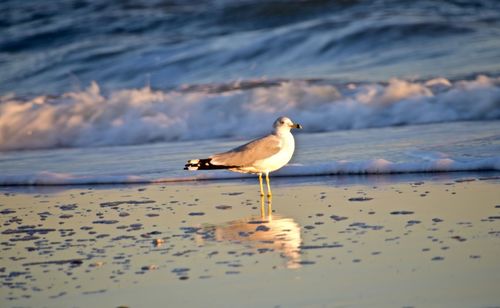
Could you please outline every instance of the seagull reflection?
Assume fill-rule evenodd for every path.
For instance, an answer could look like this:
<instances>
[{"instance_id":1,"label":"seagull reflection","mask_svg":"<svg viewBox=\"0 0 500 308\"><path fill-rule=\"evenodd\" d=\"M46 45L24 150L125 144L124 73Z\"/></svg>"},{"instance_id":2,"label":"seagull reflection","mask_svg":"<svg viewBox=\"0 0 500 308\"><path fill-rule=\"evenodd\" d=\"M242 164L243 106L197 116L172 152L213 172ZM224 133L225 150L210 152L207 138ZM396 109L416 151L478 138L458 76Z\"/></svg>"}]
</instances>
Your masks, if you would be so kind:
<instances>
[{"instance_id":1,"label":"seagull reflection","mask_svg":"<svg viewBox=\"0 0 500 308\"><path fill-rule=\"evenodd\" d=\"M258 252L272 251L279 252L282 257L286 259L286 267L291 269L300 267L300 254L301 236L300 227L293 219L279 216L279 215L271 216L271 201L268 205L268 215L264 215L264 203L261 199L261 216L253 216L232 221L217 225L203 226L203 236L196 237L198 244L202 244L206 241L228 242L246 244Z\"/></svg>"}]
</instances>

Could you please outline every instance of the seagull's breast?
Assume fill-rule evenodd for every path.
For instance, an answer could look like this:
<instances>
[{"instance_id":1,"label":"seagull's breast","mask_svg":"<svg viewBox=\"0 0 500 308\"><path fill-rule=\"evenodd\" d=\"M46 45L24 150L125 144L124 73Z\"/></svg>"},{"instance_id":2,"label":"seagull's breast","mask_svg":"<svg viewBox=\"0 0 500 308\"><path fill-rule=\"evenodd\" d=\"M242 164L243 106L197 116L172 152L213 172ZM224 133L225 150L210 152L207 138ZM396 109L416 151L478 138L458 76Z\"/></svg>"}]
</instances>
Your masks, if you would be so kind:
<instances>
[{"instance_id":1,"label":"seagull's breast","mask_svg":"<svg viewBox=\"0 0 500 308\"><path fill-rule=\"evenodd\" d=\"M295 144L293 135L289 131L285 134L280 135L282 146L281 150L275 154L267 158L260 160L256 161L252 166L259 172L271 172L280 169L288 163L292 157L295 148Z\"/></svg>"}]
</instances>

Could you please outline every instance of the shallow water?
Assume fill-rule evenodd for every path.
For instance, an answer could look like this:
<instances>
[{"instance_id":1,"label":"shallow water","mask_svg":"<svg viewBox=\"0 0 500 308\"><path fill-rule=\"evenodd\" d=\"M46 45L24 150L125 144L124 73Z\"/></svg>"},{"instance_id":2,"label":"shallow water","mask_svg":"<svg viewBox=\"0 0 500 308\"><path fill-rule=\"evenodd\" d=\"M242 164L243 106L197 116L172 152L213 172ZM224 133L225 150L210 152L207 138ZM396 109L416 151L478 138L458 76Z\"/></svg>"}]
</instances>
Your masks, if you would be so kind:
<instances>
[{"instance_id":1,"label":"shallow water","mask_svg":"<svg viewBox=\"0 0 500 308\"><path fill-rule=\"evenodd\" d=\"M267 133L275 117L286 115L303 124L307 133L460 121L500 120L500 9L498 1L326 1L203 0L194 2L145 0L115 3L104 1L53 1L45 6L34 0L20 1L9 0L0 2L2 17L0 25L0 151L116 146L213 139L253 138Z\"/></svg>"},{"instance_id":2,"label":"shallow water","mask_svg":"<svg viewBox=\"0 0 500 308\"><path fill-rule=\"evenodd\" d=\"M277 176L335 175L348 174L376 174L465 171L487 171L498 172L500 168L500 121L481 122L470 122L444 123L439 124L320 133L296 133L296 151L289 165L270 175ZM225 151L240 144L245 141L230 139L216 139L214 140L176 142L131 146L4 152L0 153L0 169L4 172L0 176L0 185L46 185L130 183L165 182L192 180L213 180L246 176L241 174L226 171L196 172L182 170L187 159L206 157L214 153Z\"/></svg>"}]
</instances>

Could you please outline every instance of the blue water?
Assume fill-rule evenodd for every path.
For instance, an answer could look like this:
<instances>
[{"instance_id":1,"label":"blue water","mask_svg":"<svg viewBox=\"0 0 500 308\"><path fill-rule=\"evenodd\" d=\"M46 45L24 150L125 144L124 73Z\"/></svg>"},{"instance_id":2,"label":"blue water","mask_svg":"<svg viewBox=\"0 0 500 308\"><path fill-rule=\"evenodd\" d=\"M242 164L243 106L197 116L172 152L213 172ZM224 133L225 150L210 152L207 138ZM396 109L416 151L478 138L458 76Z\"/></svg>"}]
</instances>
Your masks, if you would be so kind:
<instances>
[{"instance_id":1,"label":"blue water","mask_svg":"<svg viewBox=\"0 0 500 308\"><path fill-rule=\"evenodd\" d=\"M185 84L215 83L224 84L237 80L245 80L266 77L270 79L328 79L342 82L385 81L392 77L419 78L444 77L450 79L463 79L479 73L498 75L500 68L500 2L495 0L473 1L446 0L432 1L336 1L318 0L304 1L220 0L174 1L142 0L138 1L74 0L58 0L47 2L32 0L8 0L0 2L0 93L33 94L58 94L85 87L93 80L107 89L134 88L150 85L154 88L167 89Z\"/></svg>"},{"instance_id":2,"label":"blue water","mask_svg":"<svg viewBox=\"0 0 500 308\"><path fill-rule=\"evenodd\" d=\"M279 171L281 175L368 174L377 173L471 171L500 171L500 1L488 1L242 1L207 0L193 1L17 1L0 2L0 185L154 182L205 178L214 179L238 176L227 172L187 173L181 170L185 160L220 152L268 132L275 117L286 115L306 127L297 137L297 148L292 164Z\"/></svg>"}]
</instances>

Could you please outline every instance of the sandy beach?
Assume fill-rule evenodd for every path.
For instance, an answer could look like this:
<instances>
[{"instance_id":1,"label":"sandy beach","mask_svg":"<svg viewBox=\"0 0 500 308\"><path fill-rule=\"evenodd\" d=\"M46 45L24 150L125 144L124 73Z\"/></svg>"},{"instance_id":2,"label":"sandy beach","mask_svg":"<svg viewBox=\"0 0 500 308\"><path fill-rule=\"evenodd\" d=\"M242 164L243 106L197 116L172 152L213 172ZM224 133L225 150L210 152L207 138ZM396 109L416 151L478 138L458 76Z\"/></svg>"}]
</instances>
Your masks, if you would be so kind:
<instances>
[{"instance_id":1,"label":"sandy beach","mask_svg":"<svg viewBox=\"0 0 500 308\"><path fill-rule=\"evenodd\" d=\"M415 181L395 176L358 177L358 181L348 181L339 177L319 177L307 179L275 178L271 214L268 202L261 203L255 181L242 180L120 186L85 186L4 188L0 197L0 212L3 224L1 236L1 307L138 307L143 306L242 307L331 307L348 306L409 307L428 306L443 307L495 306L500 304L498 291L500 264L500 193L498 176L451 175L441 176L428 175Z\"/></svg>"}]
</instances>

